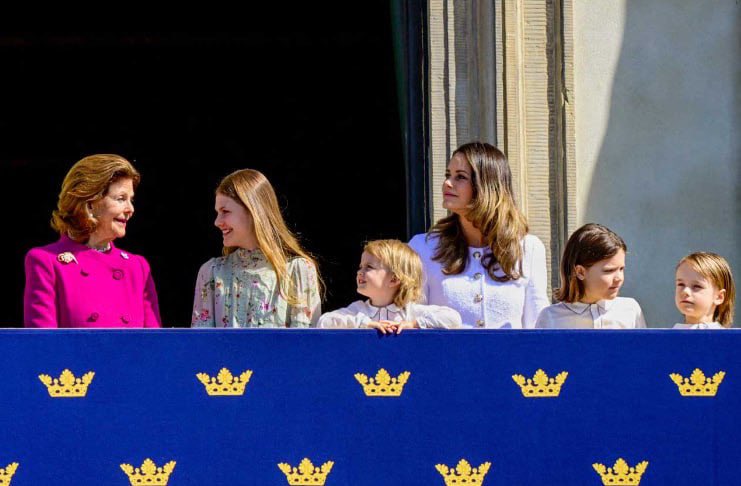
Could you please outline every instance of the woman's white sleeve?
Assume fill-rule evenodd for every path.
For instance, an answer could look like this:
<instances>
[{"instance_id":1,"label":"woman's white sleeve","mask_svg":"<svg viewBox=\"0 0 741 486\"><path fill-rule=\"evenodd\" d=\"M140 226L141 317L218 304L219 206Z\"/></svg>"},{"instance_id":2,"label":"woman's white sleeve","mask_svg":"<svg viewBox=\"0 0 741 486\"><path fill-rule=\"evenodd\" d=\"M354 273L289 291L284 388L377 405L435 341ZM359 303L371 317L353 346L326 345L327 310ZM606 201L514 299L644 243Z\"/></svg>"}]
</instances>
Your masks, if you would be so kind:
<instances>
[{"instance_id":1,"label":"woman's white sleeve","mask_svg":"<svg viewBox=\"0 0 741 486\"><path fill-rule=\"evenodd\" d=\"M453 329L461 327L462 321L460 314L455 310L447 306L427 305L415 304L413 308L414 317L420 328L425 329L435 328L444 329Z\"/></svg>"},{"instance_id":2,"label":"woman's white sleeve","mask_svg":"<svg viewBox=\"0 0 741 486\"><path fill-rule=\"evenodd\" d=\"M530 258L530 266L529 271L530 275L526 275L529 279L526 287L522 323L522 328L533 328L541 311L550 304L547 294L547 277L546 254L544 244L536 237L532 236L532 244L529 249L530 255L525 255L526 258Z\"/></svg>"}]
</instances>

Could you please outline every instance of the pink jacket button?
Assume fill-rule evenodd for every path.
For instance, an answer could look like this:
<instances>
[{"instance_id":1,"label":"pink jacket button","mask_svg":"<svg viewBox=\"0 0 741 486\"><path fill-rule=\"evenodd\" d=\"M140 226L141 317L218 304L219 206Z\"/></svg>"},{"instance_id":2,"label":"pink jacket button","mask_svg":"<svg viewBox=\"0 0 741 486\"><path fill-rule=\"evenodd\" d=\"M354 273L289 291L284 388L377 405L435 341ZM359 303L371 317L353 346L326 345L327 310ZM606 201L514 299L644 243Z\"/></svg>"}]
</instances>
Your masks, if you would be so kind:
<instances>
[{"instance_id":1,"label":"pink jacket button","mask_svg":"<svg viewBox=\"0 0 741 486\"><path fill-rule=\"evenodd\" d=\"M119 269L115 269L112 275L114 280L120 280L122 279L124 275L123 271Z\"/></svg>"},{"instance_id":2,"label":"pink jacket button","mask_svg":"<svg viewBox=\"0 0 741 486\"><path fill-rule=\"evenodd\" d=\"M95 322L98 320L99 316L100 315L96 312L94 312L88 317L88 321L91 322Z\"/></svg>"}]
</instances>

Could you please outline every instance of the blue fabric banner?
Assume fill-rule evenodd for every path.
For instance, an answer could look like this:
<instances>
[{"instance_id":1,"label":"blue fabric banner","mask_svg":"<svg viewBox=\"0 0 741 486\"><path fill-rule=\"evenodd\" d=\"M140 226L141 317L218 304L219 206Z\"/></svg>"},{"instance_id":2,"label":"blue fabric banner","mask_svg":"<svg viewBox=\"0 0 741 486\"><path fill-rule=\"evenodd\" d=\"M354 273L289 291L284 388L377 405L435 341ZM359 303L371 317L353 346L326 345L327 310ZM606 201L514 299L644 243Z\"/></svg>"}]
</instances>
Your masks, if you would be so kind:
<instances>
[{"instance_id":1,"label":"blue fabric banner","mask_svg":"<svg viewBox=\"0 0 741 486\"><path fill-rule=\"evenodd\" d=\"M741 425L736 416L741 410L741 332L732 331L407 331L399 336L380 336L372 331L262 330L170 330L145 331L1 330L0 484L19 486L100 484L239 485L325 484L330 486L539 485L596 485L607 484L680 485L728 485L741 483L741 461L736 458Z\"/></svg>"}]
</instances>

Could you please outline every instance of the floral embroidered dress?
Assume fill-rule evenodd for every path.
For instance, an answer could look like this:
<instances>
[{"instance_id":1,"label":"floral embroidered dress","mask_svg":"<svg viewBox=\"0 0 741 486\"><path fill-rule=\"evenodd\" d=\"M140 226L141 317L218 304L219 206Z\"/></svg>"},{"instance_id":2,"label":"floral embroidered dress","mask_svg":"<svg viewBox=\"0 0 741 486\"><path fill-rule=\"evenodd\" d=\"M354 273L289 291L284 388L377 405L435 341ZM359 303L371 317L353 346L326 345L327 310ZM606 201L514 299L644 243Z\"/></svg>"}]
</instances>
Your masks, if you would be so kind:
<instances>
[{"instance_id":1,"label":"floral embroidered dress","mask_svg":"<svg viewBox=\"0 0 741 486\"><path fill-rule=\"evenodd\" d=\"M277 275L272 265L259 249L253 250L239 249L227 256L211 259L199 269L196 286L191 327L234 327L245 328L264 327L268 328L283 327L314 327L321 314L320 300L316 270L312 263L303 258L297 257L288 262L286 275L289 281L288 289L300 300L296 305L289 304L278 288Z\"/></svg>"}]
</instances>

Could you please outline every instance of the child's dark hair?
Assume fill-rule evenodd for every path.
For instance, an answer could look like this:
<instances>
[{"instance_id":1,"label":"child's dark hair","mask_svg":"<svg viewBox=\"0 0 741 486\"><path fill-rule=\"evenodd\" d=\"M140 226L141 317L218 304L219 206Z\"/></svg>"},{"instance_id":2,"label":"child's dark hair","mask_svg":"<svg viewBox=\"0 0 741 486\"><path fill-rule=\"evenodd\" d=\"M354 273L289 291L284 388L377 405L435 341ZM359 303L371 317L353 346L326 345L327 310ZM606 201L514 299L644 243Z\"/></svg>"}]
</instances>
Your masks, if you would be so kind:
<instances>
[{"instance_id":1,"label":"child's dark hair","mask_svg":"<svg viewBox=\"0 0 741 486\"><path fill-rule=\"evenodd\" d=\"M614 256L621 250L627 253L627 246L621 237L606 227L595 223L589 223L579 228L572 234L567 243L562 256L560 270L561 286L553 292L556 301L577 302L585 295L584 283L577 278L575 266L580 265L587 268L600 261Z\"/></svg>"}]
</instances>

